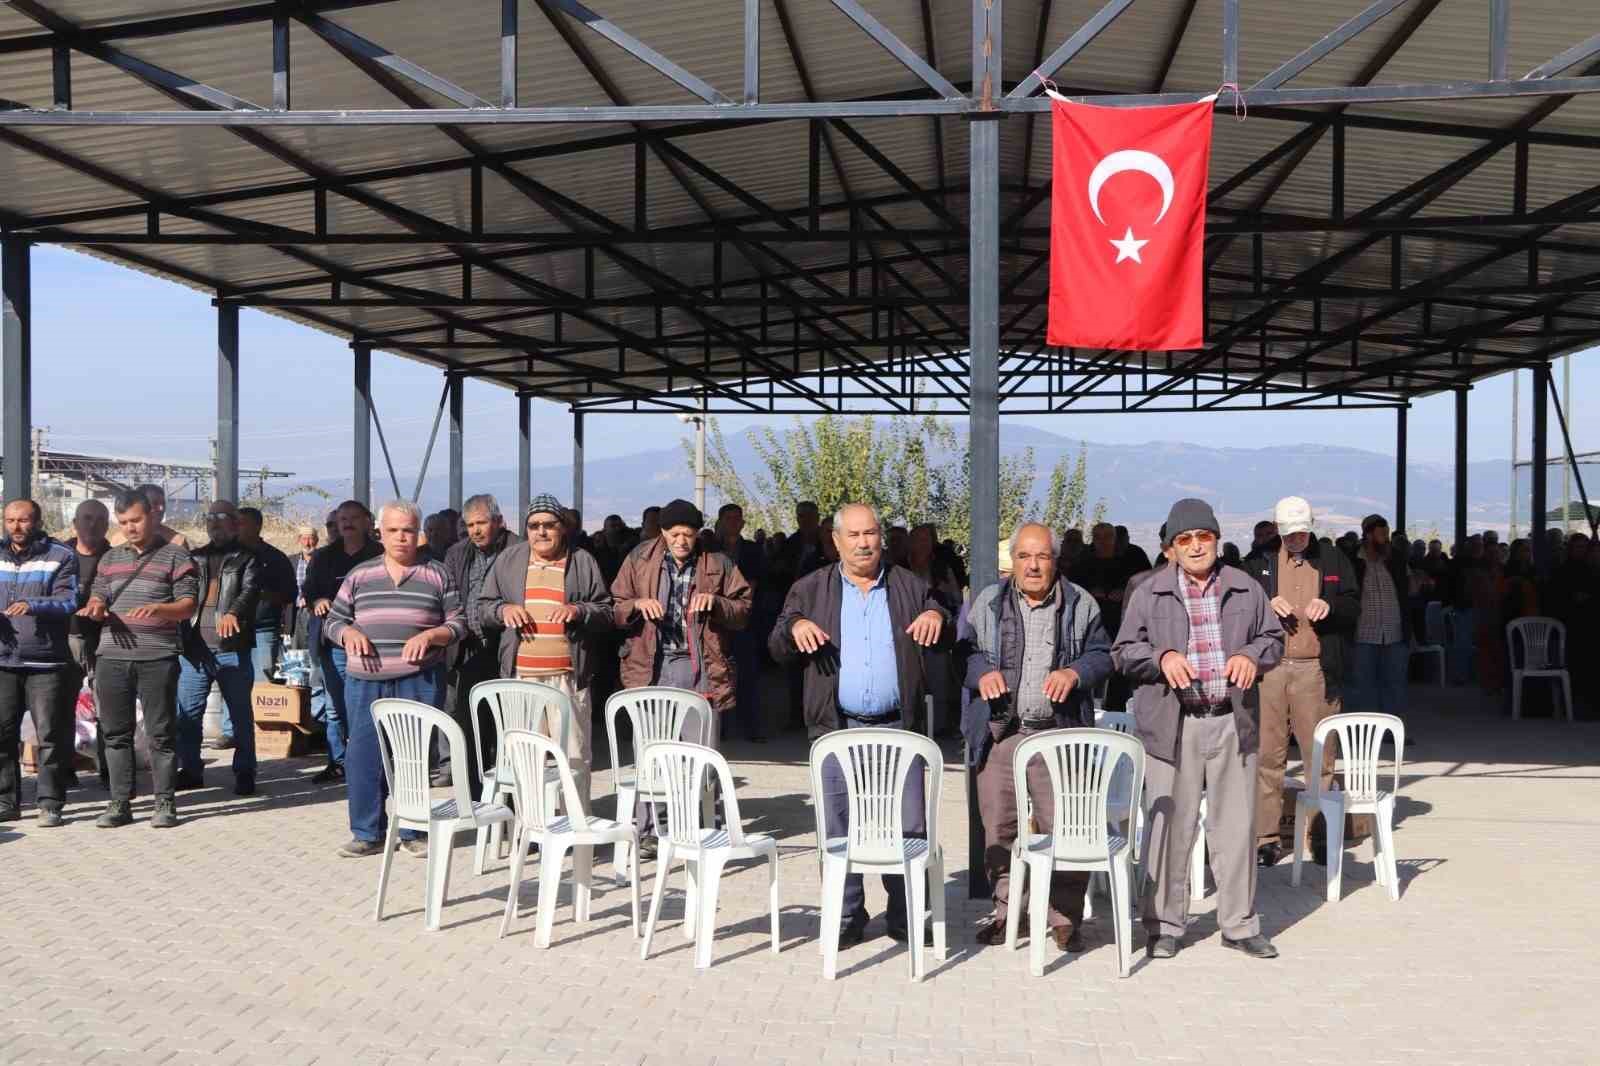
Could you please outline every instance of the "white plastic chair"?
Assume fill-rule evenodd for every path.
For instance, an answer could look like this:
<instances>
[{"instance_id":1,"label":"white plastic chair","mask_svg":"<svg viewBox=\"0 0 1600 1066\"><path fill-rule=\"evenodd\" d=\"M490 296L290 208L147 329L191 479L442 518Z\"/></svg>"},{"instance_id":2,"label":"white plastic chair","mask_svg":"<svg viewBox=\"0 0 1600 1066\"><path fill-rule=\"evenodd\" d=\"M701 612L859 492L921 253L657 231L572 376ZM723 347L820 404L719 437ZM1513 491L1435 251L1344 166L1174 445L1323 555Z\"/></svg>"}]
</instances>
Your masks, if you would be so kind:
<instances>
[{"instance_id":1,"label":"white plastic chair","mask_svg":"<svg viewBox=\"0 0 1600 1066\"><path fill-rule=\"evenodd\" d=\"M1445 677L1446 651L1443 645L1438 643L1420 644L1413 635L1410 646L1410 657L1414 658L1418 656L1435 656L1440 688L1446 687Z\"/></svg>"},{"instance_id":2,"label":"white plastic chair","mask_svg":"<svg viewBox=\"0 0 1600 1066\"><path fill-rule=\"evenodd\" d=\"M1345 814L1373 814L1376 824L1375 861L1378 883L1386 887L1391 900L1399 900L1397 868L1393 845L1393 813L1399 785L1405 731L1402 719L1382 713L1343 713L1325 718L1315 728L1305 787L1296 795L1294 856L1291 885L1299 887L1308 819L1320 811L1325 819L1327 839L1326 898L1330 903L1340 900L1344 839ZM1321 775L1310 770L1323 765L1326 737L1336 732L1344 765L1342 790L1320 791ZM1379 789L1379 754L1385 735L1392 735L1394 758L1392 789L1385 791Z\"/></svg>"},{"instance_id":3,"label":"white plastic chair","mask_svg":"<svg viewBox=\"0 0 1600 1066\"><path fill-rule=\"evenodd\" d=\"M728 860L765 858L767 863L772 952L780 952L777 874L778 852L776 841L767 834L744 834L730 768L722 756L708 747L682 742L661 741L651 744L645 756L651 781L665 794L666 827L655 824L661 842L656 864L654 889L644 931L641 959L647 958L671 867L676 858L683 860L687 882L684 935L696 942L695 967L704 970L711 962L719 886L723 869ZM700 798L707 794L707 773L714 773L721 786L725 828L720 830L707 823Z\"/></svg>"},{"instance_id":4,"label":"white plastic chair","mask_svg":"<svg viewBox=\"0 0 1600 1066\"><path fill-rule=\"evenodd\" d=\"M452 799L433 801L430 790L429 750L433 729L443 733L452 766L464 765L465 738L458 724L448 715L429 706L406 699L386 698L373 701L371 711L380 736L380 754L390 794L390 809L374 914L375 920L382 920L383 905L398 835L402 828L426 832L429 840L425 897L425 929L437 931L448 886L454 836L463 830L483 830L488 825L511 820L513 811L499 803L471 800L465 775L453 778Z\"/></svg>"},{"instance_id":5,"label":"white plastic chair","mask_svg":"<svg viewBox=\"0 0 1600 1066\"><path fill-rule=\"evenodd\" d=\"M1512 620L1506 627L1507 641L1512 663L1512 718L1520 720L1523 683L1526 678L1556 678L1561 682L1565 715L1568 721L1574 720L1570 675L1566 668L1567 634L1565 624L1553 618L1536 616ZM1523 654L1518 655L1519 637Z\"/></svg>"},{"instance_id":6,"label":"white plastic chair","mask_svg":"<svg viewBox=\"0 0 1600 1066\"><path fill-rule=\"evenodd\" d=\"M515 791L509 767L504 760L503 740L506 733L514 729L538 732L558 742L564 752L567 748L574 711L570 697L557 688L528 679L508 679L482 682L471 687L468 700L479 766L482 770L482 794L496 801L513 796ZM502 826L498 823L479 830L475 844L474 872L481 876L484 872L487 852L492 845L497 856L500 852ZM478 707L486 702L495 726L497 762L495 767L484 767L482 739L479 733ZM546 784L547 801L553 808L560 800L559 779L553 769L548 773Z\"/></svg>"},{"instance_id":7,"label":"white plastic chair","mask_svg":"<svg viewBox=\"0 0 1600 1066\"><path fill-rule=\"evenodd\" d=\"M1137 737L1109 729L1062 729L1043 732L1024 739L1014 752L1013 773L1019 811L1027 804L1027 766L1034 757L1044 759L1055 800L1055 818L1050 834L1020 833L1012 849L1010 877L1012 899L1021 899L1025 875L1033 886L1030 896L1030 970L1035 977L1044 974L1050 879L1055 870L1107 872L1112 882L1111 900L1121 976L1127 977L1132 964L1132 863L1134 847L1126 831L1112 832L1109 800L1113 781L1124 759L1131 765L1131 796L1142 794L1145 751ZM1007 915L1006 946L1015 950L1021 908L1009 907Z\"/></svg>"},{"instance_id":8,"label":"white plastic chair","mask_svg":"<svg viewBox=\"0 0 1600 1066\"><path fill-rule=\"evenodd\" d=\"M665 795L651 785L646 772L645 751L654 742L683 740L685 726L692 715L698 726L690 732L688 740L706 747L712 747L712 730L716 728L714 714L707 700L693 691L671 687L655 686L630 689L615 693L606 701L605 718L611 763L616 790L616 817L618 822L631 821L639 801L655 803L665 801ZM632 727L633 762L625 767L619 756L617 718L625 712ZM627 842L619 841L613 852L613 867L618 878L627 876L634 852ZM705 799L707 823L712 819L712 798L708 795Z\"/></svg>"},{"instance_id":9,"label":"white plastic chair","mask_svg":"<svg viewBox=\"0 0 1600 1066\"><path fill-rule=\"evenodd\" d=\"M822 883L821 944L825 979L835 979L846 876L852 873L874 873L904 876L912 979L920 982L925 972L923 936L924 916L931 903L935 960L945 961L946 949L943 861L937 824L944 764L939 746L924 736L895 728L856 728L833 731L814 742L810 755L810 773ZM848 828L844 837L827 837L824 818L823 764L830 757L839 761L847 789ZM916 757L923 758L927 773L924 792L926 839L905 836L902 824L902 799Z\"/></svg>"},{"instance_id":10,"label":"white plastic chair","mask_svg":"<svg viewBox=\"0 0 1600 1066\"><path fill-rule=\"evenodd\" d=\"M625 840L636 843L637 834L631 822L622 823L585 814L577 799L577 788L564 750L546 737L528 730L511 730L502 735L502 765L509 768L514 785L517 809L506 908L498 936L505 937L516 914L523 869L530 842L540 845L540 863L536 945L541 948L550 946L565 853L570 848L573 852L574 909L578 924L590 920L593 854L594 847ZM544 786L552 763L560 784L563 813L557 817ZM640 893L636 875L631 882L631 915L633 935L639 933Z\"/></svg>"}]
</instances>

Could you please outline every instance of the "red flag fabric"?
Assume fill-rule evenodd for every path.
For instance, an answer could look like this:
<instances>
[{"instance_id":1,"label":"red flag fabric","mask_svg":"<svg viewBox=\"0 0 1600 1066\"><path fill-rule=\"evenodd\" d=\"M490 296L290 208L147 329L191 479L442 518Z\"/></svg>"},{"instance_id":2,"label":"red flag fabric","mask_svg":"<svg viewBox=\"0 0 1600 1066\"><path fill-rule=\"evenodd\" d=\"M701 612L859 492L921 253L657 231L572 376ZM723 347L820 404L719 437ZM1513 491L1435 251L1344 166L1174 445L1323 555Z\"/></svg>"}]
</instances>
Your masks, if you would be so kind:
<instances>
[{"instance_id":1,"label":"red flag fabric","mask_svg":"<svg viewBox=\"0 0 1600 1066\"><path fill-rule=\"evenodd\" d=\"M1052 101L1053 173L1047 342L1051 345L1115 350L1176 350L1203 346L1203 249L1213 102L1141 108L1102 107L1056 100Z\"/></svg>"}]
</instances>

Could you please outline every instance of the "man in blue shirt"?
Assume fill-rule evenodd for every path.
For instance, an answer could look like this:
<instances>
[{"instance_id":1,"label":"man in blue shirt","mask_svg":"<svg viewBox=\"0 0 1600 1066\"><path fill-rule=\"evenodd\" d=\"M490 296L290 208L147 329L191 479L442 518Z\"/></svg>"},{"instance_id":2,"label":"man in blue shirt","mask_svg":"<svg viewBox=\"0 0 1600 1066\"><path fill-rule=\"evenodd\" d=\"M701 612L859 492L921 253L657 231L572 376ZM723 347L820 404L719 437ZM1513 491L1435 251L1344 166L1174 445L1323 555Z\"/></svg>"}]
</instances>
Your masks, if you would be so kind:
<instances>
[{"instance_id":1,"label":"man in blue shirt","mask_svg":"<svg viewBox=\"0 0 1600 1066\"><path fill-rule=\"evenodd\" d=\"M908 728L927 688L922 649L938 643L951 620L924 582L909 571L884 561L882 529L871 507L853 503L836 514L832 536L841 561L802 578L791 589L768 646L780 661L803 660L805 719L813 739L837 728L876 727ZM831 838L846 836L849 821L847 785L838 761L830 758L822 766L825 835ZM853 873L846 881L839 946L848 947L863 941L868 919L862 875ZM908 836L925 834L924 768L919 760L911 767L903 799L902 824ZM908 939L904 882L898 874L882 878L888 897L886 922L891 938Z\"/></svg>"}]
</instances>

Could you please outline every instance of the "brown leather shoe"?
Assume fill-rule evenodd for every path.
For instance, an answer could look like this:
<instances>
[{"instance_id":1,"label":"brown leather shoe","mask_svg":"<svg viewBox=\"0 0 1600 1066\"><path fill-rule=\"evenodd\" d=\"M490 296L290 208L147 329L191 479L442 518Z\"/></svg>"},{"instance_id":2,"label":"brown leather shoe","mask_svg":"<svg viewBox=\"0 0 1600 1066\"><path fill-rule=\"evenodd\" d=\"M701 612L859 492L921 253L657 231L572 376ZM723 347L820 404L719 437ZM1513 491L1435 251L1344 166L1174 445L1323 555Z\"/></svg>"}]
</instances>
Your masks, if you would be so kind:
<instances>
[{"instance_id":1,"label":"brown leather shoe","mask_svg":"<svg viewBox=\"0 0 1600 1066\"><path fill-rule=\"evenodd\" d=\"M1051 928L1051 936L1059 950L1069 953L1081 953L1085 946L1080 928L1075 925L1064 925Z\"/></svg>"}]
</instances>

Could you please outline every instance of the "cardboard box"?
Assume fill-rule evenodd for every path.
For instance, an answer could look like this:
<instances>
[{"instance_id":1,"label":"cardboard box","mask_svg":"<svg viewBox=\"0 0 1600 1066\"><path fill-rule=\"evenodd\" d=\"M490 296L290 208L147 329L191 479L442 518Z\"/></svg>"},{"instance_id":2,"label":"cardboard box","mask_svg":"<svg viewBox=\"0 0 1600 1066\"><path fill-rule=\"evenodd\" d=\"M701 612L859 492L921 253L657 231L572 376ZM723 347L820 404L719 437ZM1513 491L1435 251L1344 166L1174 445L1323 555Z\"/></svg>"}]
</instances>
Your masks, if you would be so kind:
<instances>
[{"instance_id":1,"label":"cardboard box","mask_svg":"<svg viewBox=\"0 0 1600 1066\"><path fill-rule=\"evenodd\" d=\"M253 717L257 724L268 723L292 728L307 734L314 729L309 703L309 689L270 683L257 683L252 690Z\"/></svg>"},{"instance_id":2,"label":"cardboard box","mask_svg":"<svg viewBox=\"0 0 1600 1066\"><path fill-rule=\"evenodd\" d=\"M38 746L30 741L22 744L20 767L22 773L36 775L39 768ZM98 769L95 757L74 751L73 768L76 772L97 773Z\"/></svg>"},{"instance_id":3,"label":"cardboard box","mask_svg":"<svg viewBox=\"0 0 1600 1066\"><path fill-rule=\"evenodd\" d=\"M306 754L310 746L310 738L308 734L290 726L279 724L258 725L255 730L255 742L257 759L271 759L297 757Z\"/></svg>"}]
</instances>

